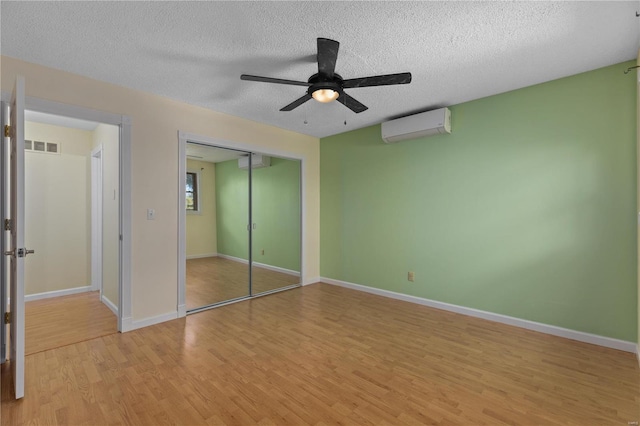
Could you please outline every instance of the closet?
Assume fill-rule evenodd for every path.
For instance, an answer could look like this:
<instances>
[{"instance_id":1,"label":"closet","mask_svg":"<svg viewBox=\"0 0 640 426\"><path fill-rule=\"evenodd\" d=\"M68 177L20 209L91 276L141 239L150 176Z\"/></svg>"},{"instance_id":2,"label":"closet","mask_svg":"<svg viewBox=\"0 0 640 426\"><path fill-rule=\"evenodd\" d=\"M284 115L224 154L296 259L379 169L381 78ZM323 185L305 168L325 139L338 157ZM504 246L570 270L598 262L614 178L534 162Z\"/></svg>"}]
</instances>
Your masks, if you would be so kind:
<instances>
[{"instance_id":1,"label":"closet","mask_svg":"<svg viewBox=\"0 0 640 426\"><path fill-rule=\"evenodd\" d=\"M186 208L186 311L190 313L232 302L268 294L299 286L301 281L301 161L189 142L186 146L185 204Z\"/></svg>"}]
</instances>

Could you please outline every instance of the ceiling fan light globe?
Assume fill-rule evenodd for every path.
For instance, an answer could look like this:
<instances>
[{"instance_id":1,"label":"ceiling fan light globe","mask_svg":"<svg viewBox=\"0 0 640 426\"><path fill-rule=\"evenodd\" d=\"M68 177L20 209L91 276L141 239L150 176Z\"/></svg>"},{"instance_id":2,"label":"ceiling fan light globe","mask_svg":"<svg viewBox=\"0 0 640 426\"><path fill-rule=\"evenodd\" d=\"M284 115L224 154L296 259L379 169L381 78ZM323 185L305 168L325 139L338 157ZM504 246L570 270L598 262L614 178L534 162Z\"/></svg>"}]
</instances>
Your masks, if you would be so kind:
<instances>
[{"instance_id":1,"label":"ceiling fan light globe","mask_svg":"<svg viewBox=\"0 0 640 426\"><path fill-rule=\"evenodd\" d=\"M339 97L339 92L334 90L324 88L326 89L320 89L316 90L312 93L312 97L319 102L326 103L331 102L335 100Z\"/></svg>"}]
</instances>

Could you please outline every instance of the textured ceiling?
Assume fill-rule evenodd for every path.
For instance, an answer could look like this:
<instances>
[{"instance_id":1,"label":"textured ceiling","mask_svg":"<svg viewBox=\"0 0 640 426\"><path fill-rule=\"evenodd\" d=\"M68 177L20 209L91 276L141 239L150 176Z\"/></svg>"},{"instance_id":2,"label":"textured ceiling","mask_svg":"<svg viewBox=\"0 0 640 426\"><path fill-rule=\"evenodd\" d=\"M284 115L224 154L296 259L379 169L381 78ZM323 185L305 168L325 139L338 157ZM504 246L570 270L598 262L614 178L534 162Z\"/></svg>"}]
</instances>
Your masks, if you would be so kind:
<instances>
[{"instance_id":1,"label":"textured ceiling","mask_svg":"<svg viewBox=\"0 0 640 426\"><path fill-rule=\"evenodd\" d=\"M25 112L25 121L47 124L63 127L73 128L88 131L94 131L97 127L99 123L73 118L27 110Z\"/></svg>"},{"instance_id":2,"label":"textured ceiling","mask_svg":"<svg viewBox=\"0 0 640 426\"><path fill-rule=\"evenodd\" d=\"M192 160L216 163L239 158L246 155L244 152L214 147L192 143L186 143L186 152L187 158Z\"/></svg>"},{"instance_id":3,"label":"textured ceiling","mask_svg":"<svg viewBox=\"0 0 640 426\"><path fill-rule=\"evenodd\" d=\"M1 54L163 96L313 136L322 137L374 124L396 117L441 106L448 106L636 58L639 37L638 2L323 2L1 2ZM312 100L292 112L279 112L281 108L304 94L305 88L244 81L239 78L242 73L305 81L317 70L315 59L317 37L331 38L341 42L336 70L344 79L410 71L414 76L410 85L348 89L348 93L370 108L358 115L338 103L321 104Z\"/></svg>"}]
</instances>

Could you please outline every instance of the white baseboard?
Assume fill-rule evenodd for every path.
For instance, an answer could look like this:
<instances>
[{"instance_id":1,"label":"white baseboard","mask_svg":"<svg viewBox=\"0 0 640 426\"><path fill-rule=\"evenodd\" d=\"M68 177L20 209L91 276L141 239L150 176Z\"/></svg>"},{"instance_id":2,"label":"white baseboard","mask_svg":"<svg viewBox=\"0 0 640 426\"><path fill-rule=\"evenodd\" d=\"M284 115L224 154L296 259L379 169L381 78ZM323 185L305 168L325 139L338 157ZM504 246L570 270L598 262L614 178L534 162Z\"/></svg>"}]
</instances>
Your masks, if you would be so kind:
<instances>
[{"instance_id":1,"label":"white baseboard","mask_svg":"<svg viewBox=\"0 0 640 426\"><path fill-rule=\"evenodd\" d=\"M218 253L217 257L230 260L241 263L246 264L248 264L248 260L232 256Z\"/></svg>"},{"instance_id":2,"label":"white baseboard","mask_svg":"<svg viewBox=\"0 0 640 426\"><path fill-rule=\"evenodd\" d=\"M186 304L181 304L183 305L178 305L178 318L181 318L186 316L187 307Z\"/></svg>"},{"instance_id":3,"label":"white baseboard","mask_svg":"<svg viewBox=\"0 0 640 426\"><path fill-rule=\"evenodd\" d=\"M24 300L26 302L43 299L64 296L86 292L93 291L92 286L82 286L84 287L79 287L67 289L51 291L47 292L25 295Z\"/></svg>"},{"instance_id":4,"label":"white baseboard","mask_svg":"<svg viewBox=\"0 0 640 426\"><path fill-rule=\"evenodd\" d=\"M101 298L102 303L104 303L117 317L118 315L118 308L113 302L109 300L106 296L102 295Z\"/></svg>"},{"instance_id":5,"label":"white baseboard","mask_svg":"<svg viewBox=\"0 0 640 426\"><path fill-rule=\"evenodd\" d=\"M640 342L637 346L636 344L636 355L638 362L639 367L640 365Z\"/></svg>"},{"instance_id":6,"label":"white baseboard","mask_svg":"<svg viewBox=\"0 0 640 426\"><path fill-rule=\"evenodd\" d=\"M265 264L257 262L253 262L253 265L260 268L274 271L294 276L300 276L300 272L279 267Z\"/></svg>"},{"instance_id":7,"label":"white baseboard","mask_svg":"<svg viewBox=\"0 0 640 426\"><path fill-rule=\"evenodd\" d=\"M122 318L121 323L121 328L120 332L122 333L130 331L134 330L133 329L133 322L132 317L125 317L127 318Z\"/></svg>"},{"instance_id":8,"label":"white baseboard","mask_svg":"<svg viewBox=\"0 0 640 426\"><path fill-rule=\"evenodd\" d=\"M434 308L448 311L501 323L574 340L638 354L638 346L636 343L578 331L541 323L475 309L433 300L366 286L328 278L321 277L321 282L391 298L427 306Z\"/></svg>"},{"instance_id":9,"label":"white baseboard","mask_svg":"<svg viewBox=\"0 0 640 426\"><path fill-rule=\"evenodd\" d=\"M212 257L216 257L219 255L216 253L208 253L204 254L188 255L186 257L187 260L193 259L206 258Z\"/></svg>"},{"instance_id":10,"label":"white baseboard","mask_svg":"<svg viewBox=\"0 0 640 426\"><path fill-rule=\"evenodd\" d=\"M318 283L322 280L321 279L320 277L311 277L311 278L304 280L302 284L304 286L312 284Z\"/></svg>"},{"instance_id":11,"label":"white baseboard","mask_svg":"<svg viewBox=\"0 0 640 426\"><path fill-rule=\"evenodd\" d=\"M178 318L178 311L168 313L146 318L139 320L133 320L131 323L131 330L133 330L153 325L168 321L173 320Z\"/></svg>"},{"instance_id":12,"label":"white baseboard","mask_svg":"<svg viewBox=\"0 0 640 426\"><path fill-rule=\"evenodd\" d=\"M253 262L253 266L265 269L283 273L290 275L299 276L300 272L279 267L261 263L257 262ZM223 258L229 260L245 264L249 264L248 260L236 257L223 254L218 254L217 257Z\"/></svg>"}]
</instances>

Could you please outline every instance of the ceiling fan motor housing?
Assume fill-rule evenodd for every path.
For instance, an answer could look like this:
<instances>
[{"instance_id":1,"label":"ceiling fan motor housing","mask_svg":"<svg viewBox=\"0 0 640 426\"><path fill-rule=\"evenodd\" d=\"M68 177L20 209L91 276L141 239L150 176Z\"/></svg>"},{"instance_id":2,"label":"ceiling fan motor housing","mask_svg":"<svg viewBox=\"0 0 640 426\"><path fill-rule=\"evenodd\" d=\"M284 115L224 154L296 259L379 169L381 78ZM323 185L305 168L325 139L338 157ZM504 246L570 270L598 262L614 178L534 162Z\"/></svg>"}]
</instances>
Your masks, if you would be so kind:
<instances>
[{"instance_id":1,"label":"ceiling fan motor housing","mask_svg":"<svg viewBox=\"0 0 640 426\"><path fill-rule=\"evenodd\" d=\"M338 92L341 96L343 92L342 83L343 85L343 80L340 75L334 73L333 78L329 78L320 74L315 74L310 77L307 82L311 84L306 92L311 96L315 91L323 89L329 89Z\"/></svg>"}]
</instances>

